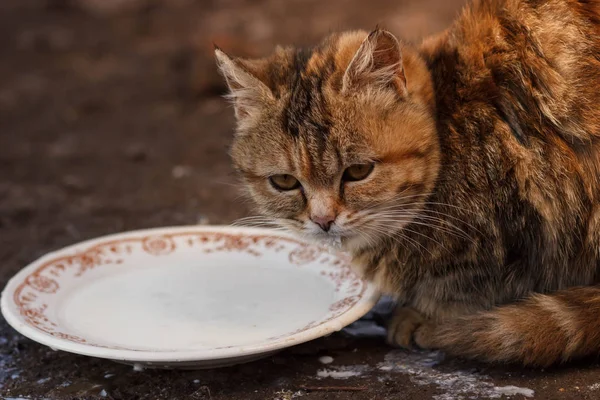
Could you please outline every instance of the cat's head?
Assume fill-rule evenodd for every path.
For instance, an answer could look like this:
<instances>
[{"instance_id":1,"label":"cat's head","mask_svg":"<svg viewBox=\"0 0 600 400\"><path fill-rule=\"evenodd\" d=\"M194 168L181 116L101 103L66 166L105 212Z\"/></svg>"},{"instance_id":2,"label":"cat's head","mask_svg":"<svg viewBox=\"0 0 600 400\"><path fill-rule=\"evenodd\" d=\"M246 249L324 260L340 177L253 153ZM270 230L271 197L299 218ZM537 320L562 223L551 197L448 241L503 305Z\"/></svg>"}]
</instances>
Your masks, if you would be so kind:
<instances>
[{"instance_id":1,"label":"cat's head","mask_svg":"<svg viewBox=\"0 0 600 400\"><path fill-rule=\"evenodd\" d=\"M237 130L231 152L233 160L261 214L298 233L323 241L341 242L353 248L371 244L382 236L392 235L410 222L432 189L439 170L439 146L435 128L431 79L422 59L413 51L403 50L397 39L387 31L377 30L369 34L361 31L332 35L314 49L277 48L270 57L252 60L232 58L216 48L218 65L228 84L237 119Z\"/></svg>"}]
</instances>

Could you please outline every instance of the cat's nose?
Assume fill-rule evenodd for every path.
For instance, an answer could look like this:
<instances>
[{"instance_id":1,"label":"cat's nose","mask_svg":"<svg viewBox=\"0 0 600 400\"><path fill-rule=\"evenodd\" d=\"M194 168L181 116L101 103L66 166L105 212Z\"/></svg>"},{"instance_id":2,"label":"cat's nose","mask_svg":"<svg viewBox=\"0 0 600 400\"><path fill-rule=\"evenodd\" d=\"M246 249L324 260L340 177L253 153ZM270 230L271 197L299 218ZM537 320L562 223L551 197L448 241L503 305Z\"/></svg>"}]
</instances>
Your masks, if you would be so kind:
<instances>
[{"instance_id":1,"label":"cat's nose","mask_svg":"<svg viewBox=\"0 0 600 400\"><path fill-rule=\"evenodd\" d=\"M315 223L320 226L323 231L327 232L330 230L331 226L335 220L335 216L331 215L327 215L319 216L313 215L312 217L311 215L311 220Z\"/></svg>"}]
</instances>

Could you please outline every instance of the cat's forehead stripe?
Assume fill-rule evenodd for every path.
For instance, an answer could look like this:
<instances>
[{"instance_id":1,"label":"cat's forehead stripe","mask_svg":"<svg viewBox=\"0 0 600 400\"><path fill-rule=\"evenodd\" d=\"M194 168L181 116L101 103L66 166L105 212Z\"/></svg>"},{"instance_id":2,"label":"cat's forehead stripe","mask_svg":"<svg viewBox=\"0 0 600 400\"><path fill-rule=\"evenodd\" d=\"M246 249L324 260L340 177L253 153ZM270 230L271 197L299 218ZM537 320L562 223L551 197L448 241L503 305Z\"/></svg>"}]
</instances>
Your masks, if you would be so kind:
<instances>
[{"instance_id":1,"label":"cat's forehead stripe","mask_svg":"<svg viewBox=\"0 0 600 400\"><path fill-rule=\"evenodd\" d=\"M323 84L334 71L334 63L331 46L324 48L317 48L310 50L305 49L297 51L291 63L290 93L288 102L283 115L284 129L293 137L318 136L327 137L331 126L329 114L323 96Z\"/></svg>"}]
</instances>

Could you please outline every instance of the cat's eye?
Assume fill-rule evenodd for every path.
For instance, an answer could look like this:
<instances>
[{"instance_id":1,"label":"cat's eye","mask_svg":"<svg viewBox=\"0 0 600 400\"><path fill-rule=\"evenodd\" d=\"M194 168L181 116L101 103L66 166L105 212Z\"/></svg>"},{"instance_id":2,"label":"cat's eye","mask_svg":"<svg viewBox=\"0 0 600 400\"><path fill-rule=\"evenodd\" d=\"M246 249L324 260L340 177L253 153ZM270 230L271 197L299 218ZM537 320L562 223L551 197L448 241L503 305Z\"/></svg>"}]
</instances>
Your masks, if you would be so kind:
<instances>
[{"instance_id":1,"label":"cat's eye","mask_svg":"<svg viewBox=\"0 0 600 400\"><path fill-rule=\"evenodd\" d=\"M362 180L366 178L370 175L374 168L374 163L367 163L363 164L356 164L349 167L344 171L342 179L345 181L358 181Z\"/></svg>"},{"instance_id":2,"label":"cat's eye","mask_svg":"<svg viewBox=\"0 0 600 400\"><path fill-rule=\"evenodd\" d=\"M274 175L269 178L271 185L277 189L283 191L288 191L296 189L300 187L300 182L296 178L291 175L287 174L277 174L279 175Z\"/></svg>"}]
</instances>

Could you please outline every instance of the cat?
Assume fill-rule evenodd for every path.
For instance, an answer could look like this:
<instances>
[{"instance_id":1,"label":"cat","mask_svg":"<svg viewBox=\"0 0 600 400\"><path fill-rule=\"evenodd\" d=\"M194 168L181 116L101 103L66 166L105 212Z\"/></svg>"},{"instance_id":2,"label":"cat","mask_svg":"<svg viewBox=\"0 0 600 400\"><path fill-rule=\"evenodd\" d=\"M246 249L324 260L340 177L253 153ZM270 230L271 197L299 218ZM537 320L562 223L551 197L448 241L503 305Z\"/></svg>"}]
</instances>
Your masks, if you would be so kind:
<instances>
[{"instance_id":1,"label":"cat","mask_svg":"<svg viewBox=\"0 0 600 400\"><path fill-rule=\"evenodd\" d=\"M234 58L215 48L217 64L228 86L238 124L231 151L232 161L260 214L287 229L322 242L337 242L352 255L352 266L385 293L396 296L399 305L388 327L388 342L406 348L440 349L449 354L482 361L544 367L600 353L600 96L600 0L482 0L469 3L449 29L412 46L383 29L334 33L313 49L277 47L271 56L259 59Z\"/></svg>"}]
</instances>

